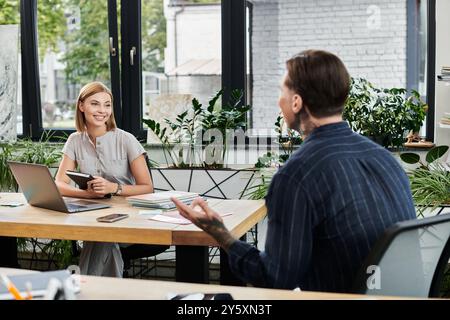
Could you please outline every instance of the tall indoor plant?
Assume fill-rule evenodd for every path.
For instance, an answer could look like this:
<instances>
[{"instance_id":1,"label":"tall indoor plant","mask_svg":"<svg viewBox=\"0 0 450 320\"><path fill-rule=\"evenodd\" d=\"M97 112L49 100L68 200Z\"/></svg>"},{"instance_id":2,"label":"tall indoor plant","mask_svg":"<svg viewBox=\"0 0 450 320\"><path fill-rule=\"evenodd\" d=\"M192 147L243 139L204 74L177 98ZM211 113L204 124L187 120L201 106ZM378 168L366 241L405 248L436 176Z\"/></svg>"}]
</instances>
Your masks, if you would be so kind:
<instances>
[{"instance_id":1,"label":"tall indoor plant","mask_svg":"<svg viewBox=\"0 0 450 320\"><path fill-rule=\"evenodd\" d=\"M423 124L428 106L421 98L419 93L413 89L410 93L405 89L400 88L382 89L377 88L365 79L352 79L350 94L345 106L343 115L353 130L361 134L370 138L385 147L401 147L405 141L405 136L409 131L418 132Z\"/></svg>"}]
</instances>

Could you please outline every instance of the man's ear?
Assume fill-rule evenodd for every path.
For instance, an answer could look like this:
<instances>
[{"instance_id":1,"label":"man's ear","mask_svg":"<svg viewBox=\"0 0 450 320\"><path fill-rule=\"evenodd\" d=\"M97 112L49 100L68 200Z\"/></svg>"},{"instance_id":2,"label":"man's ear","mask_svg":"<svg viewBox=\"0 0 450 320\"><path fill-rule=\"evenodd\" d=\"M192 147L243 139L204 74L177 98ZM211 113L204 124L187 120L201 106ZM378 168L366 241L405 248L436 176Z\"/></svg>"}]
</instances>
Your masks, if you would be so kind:
<instances>
[{"instance_id":1,"label":"man's ear","mask_svg":"<svg viewBox=\"0 0 450 320\"><path fill-rule=\"evenodd\" d=\"M296 94L293 96L292 111L296 114L298 114L303 107L303 100L300 95Z\"/></svg>"}]
</instances>

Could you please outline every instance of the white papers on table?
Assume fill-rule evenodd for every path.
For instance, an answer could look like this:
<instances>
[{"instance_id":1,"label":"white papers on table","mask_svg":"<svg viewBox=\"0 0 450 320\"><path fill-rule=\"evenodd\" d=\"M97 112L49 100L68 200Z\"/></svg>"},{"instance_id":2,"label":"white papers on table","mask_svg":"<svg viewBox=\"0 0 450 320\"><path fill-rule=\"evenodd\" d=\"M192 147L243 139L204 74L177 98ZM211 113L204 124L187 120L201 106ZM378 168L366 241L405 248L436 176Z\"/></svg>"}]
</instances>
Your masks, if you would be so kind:
<instances>
[{"instance_id":1,"label":"white papers on table","mask_svg":"<svg viewBox=\"0 0 450 320\"><path fill-rule=\"evenodd\" d=\"M193 223L191 221L185 218L180 214L178 210L173 210L175 211L170 211L150 217L149 219L152 220L169 223L185 225ZM231 215L233 213L220 213L221 218L222 217Z\"/></svg>"}]
</instances>

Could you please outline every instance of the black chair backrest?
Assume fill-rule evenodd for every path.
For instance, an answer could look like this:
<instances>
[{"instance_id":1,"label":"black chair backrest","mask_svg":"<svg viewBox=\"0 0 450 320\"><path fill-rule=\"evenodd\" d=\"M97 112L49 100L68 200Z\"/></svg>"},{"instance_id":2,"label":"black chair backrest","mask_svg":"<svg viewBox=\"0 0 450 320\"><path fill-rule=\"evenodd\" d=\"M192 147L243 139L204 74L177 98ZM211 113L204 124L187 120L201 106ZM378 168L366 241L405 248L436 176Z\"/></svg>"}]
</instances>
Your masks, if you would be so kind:
<instances>
[{"instance_id":1,"label":"black chair backrest","mask_svg":"<svg viewBox=\"0 0 450 320\"><path fill-rule=\"evenodd\" d=\"M450 256L450 213L439 216L428 218L406 221L398 223L389 228L385 233L376 243L356 278L353 292L374 295L406 296L419 297L438 297L444 271L448 264Z\"/></svg>"}]
</instances>

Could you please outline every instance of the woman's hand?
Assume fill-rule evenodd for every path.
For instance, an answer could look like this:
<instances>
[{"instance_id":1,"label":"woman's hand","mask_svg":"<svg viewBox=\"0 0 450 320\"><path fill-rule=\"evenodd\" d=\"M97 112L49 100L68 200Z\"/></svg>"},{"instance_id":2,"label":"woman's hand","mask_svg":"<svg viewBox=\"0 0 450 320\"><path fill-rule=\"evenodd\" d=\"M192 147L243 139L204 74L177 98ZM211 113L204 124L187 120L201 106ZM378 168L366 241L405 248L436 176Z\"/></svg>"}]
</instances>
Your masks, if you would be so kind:
<instances>
[{"instance_id":1,"label":"woman's hand","mask_svg":"<svg viewBox=\"0 0 450 320\"><path fill-rule=\"evenodd\" d=\"M117 183L114 183L107 180L103 178L98 176L94 176L95 179L90 181L87 183L88 187L87 192L88 190L88 193L98 197L103 197L108 194L113 193L117 190Z\"/></svg>"}]
</instances>

